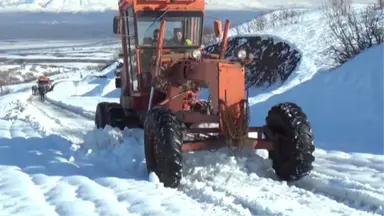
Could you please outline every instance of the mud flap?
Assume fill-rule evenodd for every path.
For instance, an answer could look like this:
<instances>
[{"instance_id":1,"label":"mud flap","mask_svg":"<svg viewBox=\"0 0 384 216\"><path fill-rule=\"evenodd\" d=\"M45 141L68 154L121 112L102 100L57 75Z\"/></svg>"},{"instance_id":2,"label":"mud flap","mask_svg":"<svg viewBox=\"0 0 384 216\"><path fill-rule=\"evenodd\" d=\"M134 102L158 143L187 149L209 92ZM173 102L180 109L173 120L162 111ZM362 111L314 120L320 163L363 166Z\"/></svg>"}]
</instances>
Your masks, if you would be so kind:
<instances>
[{"instance_id":1,"label":"mud flap","mask_svg":"<svg viewBox=\"0 0 384 216\"><path fill-rule=\"evenodd\" d=\"M228 47L225 54L226 59L230 59L236 56L237 50L244 49L253 54L254 60L250 63L246 65L246 83L247 88L251 87L270 86L276 82L286 80L296 68L301 58L301 53L294 47L288 43L283 41L277 37L267 36L246 35L244 36L236 36L228 38ZM220 43L215 43L205 47L204 52L211 53L218 53L220 49Z\"/></svg>"}]
</instances>

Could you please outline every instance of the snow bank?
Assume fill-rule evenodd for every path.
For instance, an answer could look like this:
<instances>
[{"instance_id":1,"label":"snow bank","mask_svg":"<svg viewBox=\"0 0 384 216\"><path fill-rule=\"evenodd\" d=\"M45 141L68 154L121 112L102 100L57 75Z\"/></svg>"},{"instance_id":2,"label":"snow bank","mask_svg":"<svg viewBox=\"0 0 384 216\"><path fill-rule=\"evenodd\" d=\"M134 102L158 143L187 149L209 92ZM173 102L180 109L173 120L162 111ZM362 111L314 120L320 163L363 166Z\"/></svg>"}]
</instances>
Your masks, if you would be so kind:
<instances>
[{"instance_id":1,"label":"snow bank","mask_svg":"<svg viewBox=\"0 0 384 216\"><path fill-rule=\"evenodd\" d=\"M94 119L95 111L90 110L88 110L79 105L72 105L68 103L64 103L60 101L49 99L51 98L47 98L47 102L48 101L53 104L62 108L70 111L77 114L89 119ZM95 108L93 108L93 110L97 109ZM93 101L92 101L92 102L96 103ZM93 106L96 107L96 106L97 105ZM83 102L82 104L84 104Z\"/></svg>"},{"instance_id":2,"label":"snow bank","mask_svg":"<svg viewBox=\"0 0 384 216\"><path fill-rule=\"evenodd\" d=\"M312 80L305 82L282 94L274 96L264 102L256 104L252 106L252 124L263 124L265 116L269 108L274 104L285 101L289 101L297 103L302 107L307 114L314 130L315 138L318 147L330 150L339 150L347 152L364 152L376 154L383 154L383 66L382 62L384 45L382 44L367 50L340 67L333 70L317 74Z\"/></svg>"},{"instance_id":3,"label":"snow bank","mask_svg":"<svg viewBox=\"0 0 384 216\"><path fill-rule=\"evenodd\" d=\"M108 126L103 129L96 129L88 132L84 138L84 143L81 147L84 151L85 155L97 160L101 160L105 164L106 162L110 166L116 167L132 177L139 178L146 178L147 174L145 162L143 140L143 131L138 129L129 129L127 128L123 131L117 130Z\"/></svg>"},{"instance_id":4,"label":"snow bank","mask_svg":"<svg viewBox=\"0 0 384 216\"><path fill-rule=\"evenodd\" d=\"M103 101L114 102L119 102L120 89L116 89L114 75L116 68L121 62L119 59L104 68L103 70L97 73L89 74L82 79L76 80L64 80L56 82L53 91L47 94L47 101L48 101L58 106L93 120L96 107L98 103ZM98 78L95 76L107 76L104 78Z\"/></svg>"}]
</instances>

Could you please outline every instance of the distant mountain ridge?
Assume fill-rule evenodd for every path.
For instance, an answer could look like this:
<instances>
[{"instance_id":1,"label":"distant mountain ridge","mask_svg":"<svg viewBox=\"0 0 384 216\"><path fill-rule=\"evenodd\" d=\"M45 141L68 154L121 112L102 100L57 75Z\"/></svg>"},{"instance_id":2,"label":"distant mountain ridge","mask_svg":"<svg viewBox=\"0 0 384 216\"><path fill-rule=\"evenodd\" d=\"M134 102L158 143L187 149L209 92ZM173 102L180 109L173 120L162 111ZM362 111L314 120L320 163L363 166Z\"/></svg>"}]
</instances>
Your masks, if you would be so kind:
<instances>
[{"instance_id":1,"label":"distant mountain ridge","mask_svg":"<svg viewBox=\"0 0 384 216\"><path fill-rule=\"evenodd\" d=\"M0 12L18 11L49 12L88 12L117 11L118 4L118 0L0 0ZM254 0L256 1L248 0L239 0L235 1L223 0L205 0L207 10L240 10L271 9L294 8L300 7L304 8L320 7L323 0ZM378 0L352 0L353 3L372 3Z\"/></svg>"},{"instance_id":2,"label":"distant mountain ridge","mask_svg":"<svg viewBox=\"0 0 384 216\"><path fill-rule=\"evenodd\" d=\"M41 11L64 12L81 12L100 11L117 10L117 1L103 0L0 0L0 11Z\"/></svg>"},{"instance_id":3,"label":"distant mountain ridge","mask_svg":"<svg viewBox=\"0 0 384 216\"><path fill-rule=\"evenodd\" d=\"M38 12L36 11L55 12L93 12L108 11L112 10L117 11L118 4L118 0L0 0L0 12L7 11L31 11ZM235 1L223 0L205 0L207 10L235 10L274 9L289 8L302 7L309 8L319 6L322 0L254 0L256 1L248 0L239 0ZM364 2L375 1L377 0L351 0L355 2Z\"/></svg>"}]
</instances>

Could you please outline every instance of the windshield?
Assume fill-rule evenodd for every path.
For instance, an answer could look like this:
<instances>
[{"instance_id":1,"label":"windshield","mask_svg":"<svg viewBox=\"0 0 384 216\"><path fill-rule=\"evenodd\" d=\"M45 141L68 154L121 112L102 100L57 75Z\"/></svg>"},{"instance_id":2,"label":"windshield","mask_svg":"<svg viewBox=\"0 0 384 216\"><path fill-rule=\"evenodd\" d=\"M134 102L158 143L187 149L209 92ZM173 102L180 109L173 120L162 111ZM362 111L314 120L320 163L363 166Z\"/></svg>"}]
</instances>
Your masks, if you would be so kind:
<instances>
[{"instance_id":1,"label":"windshield","mask_svg":"<svg viewBox=\"0 0 384 216\"><path fill-rule=\"evenodd\" d=\"M202 17L167 17L167 13L162 19L166 20L166 26L164 34L164 39L163 46L166 47L200 46L201 42L201 37ZM156 21L157 17L142 17L138 17L138 33L139 45L143 47L152 47L156 46L157 38L161 23L161 19Z\"/></svg>"}]
</instances>

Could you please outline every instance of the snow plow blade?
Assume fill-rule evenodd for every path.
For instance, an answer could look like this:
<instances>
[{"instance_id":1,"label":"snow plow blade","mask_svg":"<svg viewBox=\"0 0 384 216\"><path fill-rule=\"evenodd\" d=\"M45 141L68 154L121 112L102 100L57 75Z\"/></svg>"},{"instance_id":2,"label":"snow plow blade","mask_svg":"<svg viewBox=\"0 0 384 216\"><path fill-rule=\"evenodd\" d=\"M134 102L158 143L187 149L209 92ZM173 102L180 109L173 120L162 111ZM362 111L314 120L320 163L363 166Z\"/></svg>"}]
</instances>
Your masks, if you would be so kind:
<instances>
[{"instance_id":1,"label":"snow plow blade","mask_svg":"<svg viewBox=\"0 0 384 216\"><path fill-rule=\"evenodd\" d=\"M255 36L257 35L246 35L242 36L236 36L228 38L228 45L224 56L228 59L233 58L236 54L238 50L244 49L253 55L253 60L245 66L246 72L246 86L249 87L270 86L275 80L286 80L296 68L301 60L301 54L297 48L290 44L275 36L263 35ZM204 52L211 53L211 54L219 52L221 43L215 43L205 47ZM267 76L273 76L272 80Z\"/></svg>"}]
</instances>

